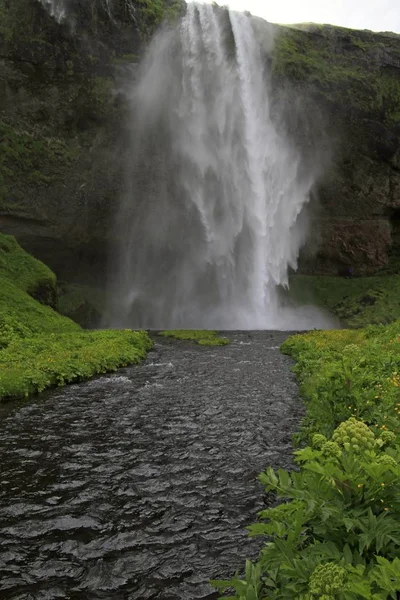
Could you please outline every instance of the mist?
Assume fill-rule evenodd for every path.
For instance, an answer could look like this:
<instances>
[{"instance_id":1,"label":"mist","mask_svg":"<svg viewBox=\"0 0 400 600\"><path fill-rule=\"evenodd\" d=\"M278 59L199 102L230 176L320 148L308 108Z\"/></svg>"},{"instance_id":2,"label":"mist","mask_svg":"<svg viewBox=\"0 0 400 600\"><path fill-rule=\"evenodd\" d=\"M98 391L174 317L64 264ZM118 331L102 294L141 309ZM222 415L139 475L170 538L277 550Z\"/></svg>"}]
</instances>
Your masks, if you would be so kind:
<instances>
[{"instance_id":1,"label":"mist","mask_svg":"<svg viewBox=\"0 0 400 600\"><path fill-rule=\"evenodd\" d=\"M249 15L203 4L189 3L186 15L175 29L162 30L153 38L130 90L130 146L127 153L125 189L115 227L115 237L119 240L114 255L110 285L110 324L115 327L155 328L281 329L328 327L331 321L316 309L305 311L282 306L278 286L288 286L288 269L297 270L299 251L307 240L309 225L305 210L320 169L318 161L303 157L298 146L290 140L283 123L286 106L272 106L273 86L265 53L273 47L273 29L267 25L260 45L260 24Z\"/></svg>"}]
</instances>

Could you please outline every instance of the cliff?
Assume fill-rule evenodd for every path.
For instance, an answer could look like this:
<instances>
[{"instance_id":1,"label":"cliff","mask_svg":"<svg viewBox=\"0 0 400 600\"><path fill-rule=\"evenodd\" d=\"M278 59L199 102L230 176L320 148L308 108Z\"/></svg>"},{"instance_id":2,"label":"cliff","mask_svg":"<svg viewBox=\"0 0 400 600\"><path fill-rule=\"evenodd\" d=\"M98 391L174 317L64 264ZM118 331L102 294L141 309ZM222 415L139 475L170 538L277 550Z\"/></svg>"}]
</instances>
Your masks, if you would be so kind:
<instances>
[{"instance_id":1,"label":"cliff","mask_svg":"<svg viewBox=\"0 0 400 600\"><path fill-rule=\"evenodd\" d=\"M370 274L387 265L390 256L398 256L400 248L400 36L389 33L373 33L369 31L356 31L332 26L304 25L293 28L282 28L277 32L273 57L273 71L276 79L289 81L293 95L299 95L306 101L303 107L308 115L308 127L318 129L324 139L324 148L328 149L330 156L315 191L314 206L318 211L317 230L303 258L303 270L314 273L345 273L350 266L355 274Z\"/></svg>"},{"instance_id":2,"label":"cliff","mask_svg":"<svg viewBox=\"0 0 400 600\"><path fill-rule=\"evenodd\" d=\"M175 15L183 5L178 2L163 0L113 0L111 13L106 10L106 4L92 0L70 0L67 6L68 18L58 23L38 0L0 0L0 171L0 231L15 235L23 247L42 260L65 279L102 280L106 258L108 232L123 178L121 157L124 150L126 121L123 95L118 92L122 74L132 69L151 32L166 17Z\"/></svg>"},{"instance_id":3,"label":"cliff","mask_svg":"<svg viewBox=\"0 0 400 600\"><path fill-rule=\"evenodd\" d=\"M123 184L123 158L126 145L126 108L122 86L128 72L133 70L148 38L165 16L178 14L183 4L164 0L114 0L111 15L105 8L108 4L89 0L69 0L69 19L58 24L37 0L0 0L0 86L3 91L0 98L0 231L15 235L23 247L48 264L63 279L101 284L104 274L112 219ZM350 267L358 274L371 274L386 265L390 257L400 252L400 36L342 29L337 27L308 25L290 28L274 27L275 48L265 48L265 59L290 114L296 112L291 134L306 149L312 143L311 160L317 160L319 143L323 149L324 158L311 203L316 225L301 261L303 273L343 273ZM257 20L259 35L269 39L270 25ZM300 97L302 111L294 111Z\"/></svg>"}]
</instances>

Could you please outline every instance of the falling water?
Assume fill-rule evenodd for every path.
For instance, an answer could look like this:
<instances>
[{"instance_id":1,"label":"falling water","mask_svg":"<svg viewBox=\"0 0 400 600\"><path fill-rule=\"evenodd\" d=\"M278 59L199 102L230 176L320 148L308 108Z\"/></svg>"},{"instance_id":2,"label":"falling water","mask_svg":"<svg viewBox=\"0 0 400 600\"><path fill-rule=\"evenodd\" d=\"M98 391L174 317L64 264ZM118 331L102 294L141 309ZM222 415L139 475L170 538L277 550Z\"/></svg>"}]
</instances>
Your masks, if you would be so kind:
<instances>
[{"instance_id":1,"label":"falling water","mask_svg":"<svg viewBox=\"0 0 400 600\"><path fill-rule=\"evenodd\" d=\"M79 7L86 7L88 14L93 16L93 8L100 9L105 13L112 22L114 21L113 10L113 0L96 0L94 5L90 5L90 0L39 0L39 1L49 13L54 18L60 23L66 21L70 23L73 22L74 11ZM134 14L131 0L125 0L125 6L132 18Z\"/></svg>"},{"instance_id":2,"label":"falling water","mask_svg":"<svg viewBox=\"0 0 400 600\"><path fill-rule=\"evenodd\" d=\"M130 97L132 117L126 192L122 201L117 226L119 245L111 290L112 326L155 328L283 329L302 325L280 307L277 286L287 285L289 267L296 269L299 251L306 237L305 221L301 213L308 200L315 177L301 167L301 158L271 117L271 84L265 59L254 34L252 18L248 15L220 9L208 4L190 3L177 31L163 31L155 37L142 64Z\"/></svg>"},{"instance_id":3,"label":"falling water","mask_svg":"<svg viewBox=\"0 0 400 600\"><path fill-rule=\"evenodd\" d=\"M53 16L59 23L65 18L66 14L66 9L65 0L40 0L41 4L47 9L51 16Z\"/></svg>"}]
</instances>

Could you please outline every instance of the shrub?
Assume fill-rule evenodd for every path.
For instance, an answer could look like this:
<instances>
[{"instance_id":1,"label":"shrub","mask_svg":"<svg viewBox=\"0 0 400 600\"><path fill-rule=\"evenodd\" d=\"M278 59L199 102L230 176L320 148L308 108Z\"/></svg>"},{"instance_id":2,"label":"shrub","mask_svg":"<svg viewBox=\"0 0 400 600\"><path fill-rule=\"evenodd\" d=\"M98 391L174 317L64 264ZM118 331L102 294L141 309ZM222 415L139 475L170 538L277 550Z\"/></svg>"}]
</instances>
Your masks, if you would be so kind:
<instances>
[{"instance_id":1,"label":"shrub","mask_svg":"<svg viewBox=\"0 0 400 600\"><path fill-rule=\"evenodd\" d=\"M296 441L312 443L295 452L295 460L300 470L291 472L269 468L259 476L268 494L282 503L260 512L260 521L249 528L251 535L263 535L266 541L256 563L247 562L244 577L215 583L219 589L233 588L236 595L230 597L251 600L357 600L361 598L375 600L398 599L400 591L400 433L399 363L400 321L388 326L376 326L357 331L312 332L288 338L282 349L298 360L295 368L307 406L307 414Z\"/></svg>"}]
</instances>

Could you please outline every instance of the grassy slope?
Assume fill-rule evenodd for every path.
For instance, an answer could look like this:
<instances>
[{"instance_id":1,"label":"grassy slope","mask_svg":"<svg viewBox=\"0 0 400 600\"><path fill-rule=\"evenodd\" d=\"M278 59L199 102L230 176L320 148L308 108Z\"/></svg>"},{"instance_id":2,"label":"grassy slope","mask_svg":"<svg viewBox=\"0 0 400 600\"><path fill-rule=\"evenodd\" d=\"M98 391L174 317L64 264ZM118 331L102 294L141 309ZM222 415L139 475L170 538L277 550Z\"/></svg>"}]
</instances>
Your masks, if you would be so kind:
<instances>
[{"instance_id":1,"label":"grassy slope","mask_svg":"<svg viewBox=\"0 0 400 600\"><path fill-rule=\"evenodd\" d=\"M292 297L301 304L316 304L326 308L339 318L344 326L358 328L369 324L390 323L400 317L400 275L389 275L348 279L350 278L323 276L305 276L297 275L292 278L290 292Z\"/></svg>"},{"instance_id":2,"label":"grassy slope","mask_svg":"<svg viewBox=\"0 0 400 600\"><path fill-rule=\"evenodd\" d=\"M400 436L400 420L398 414L398 404L400 400L399 384L400 362L400 320L388 325L378 325L356 330L317 331L291 337L284 343L282 350L297 359L295 369L302 391L307 403L308 413L307 419L303 425L303 431L309 437L312 433L319 432L329 436L338 423L354 415L371 425L388 426Z\"/></svg>"},{"instance_id":3,"label":"grassy slope","mask_svg":"<svg viewBox=\"0 0 400 600\"><path fill-rule=\"evenodd\" d=\"M49 387L87 378L99 373L116 370L118 367L141 360L151 346L151 342L146 333L129 331L104 331L86 332L71 320L58 314L51 307L42 305L28 294L27 290L35 290L38 284L47 281L55 283L55 277L47 267L24 252L11 236L0 235L0 402L12 398L25 397Z\"/></svg>"},{"instance_id":4,"label":"grassy slope","mask_svg":"<svg viewBox=\"0 0 400 600\"><path fill-rule=\"evenodd\" d=\"M13 237L0 234L0 277L8 280L20 289L30 294L35 292L38 286L43 285L50 285L55 286L56 282L56 277L48 267L28 254L21 248Z\"/></svg>"}]
</instances>

